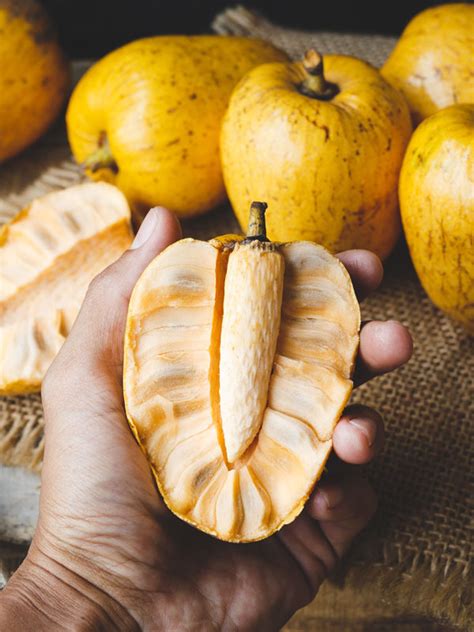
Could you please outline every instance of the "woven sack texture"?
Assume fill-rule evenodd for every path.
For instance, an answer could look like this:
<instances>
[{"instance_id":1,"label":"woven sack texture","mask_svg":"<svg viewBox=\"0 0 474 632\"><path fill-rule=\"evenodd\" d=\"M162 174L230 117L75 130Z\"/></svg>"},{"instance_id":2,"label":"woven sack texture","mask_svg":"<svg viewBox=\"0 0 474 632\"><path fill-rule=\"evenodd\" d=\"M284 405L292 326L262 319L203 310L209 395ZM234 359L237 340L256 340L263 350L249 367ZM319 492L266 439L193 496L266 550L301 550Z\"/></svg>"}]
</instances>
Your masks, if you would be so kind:
<instances>
[{"instance_id":1,"label":"woven sack texture","mask_svg":"<svg viewBox=\"0 0 474 632\"><path fill-rule=\"evenodd\" d=\"M344 569L334 581L325 585L315 602L297 614L288 626L288 630L394 630L388 619L400 620L400 631L435 629L418 623L416 617L431 617L466 630L474 619L472 563L473 530L474 392L474 343L464 330L435 308L422 290L411 265L405 246L401 244L388 262L384 281L380 290L363 304L363 318L399 319L410 328L415 340L415 353L410 363L395 373L378 378L355 391L353 399L378 408L385 418L387 433L386 451L367 472L379 493L380 505L376 518L354 548ZM46 138L24 154L1 168L0 176L0 222L5 222L37 195L79 182L83 177L71 158L62 123L58 125ZM298 58L308 46L315 46L323 53L334 52L357 55L376 65L381 65L395 42L392 38L331 33L313 33L285 30L238 6L226 11L215 19L213 27L217 33L257 36L269 40ZM40 395L0 398L0 463L20 465L39 471L43 452L43 422ZM184 223L184 234L206 239L218 234L238 231L230 207L225 206L201 218Z\"/></svg>"}]
</instances>

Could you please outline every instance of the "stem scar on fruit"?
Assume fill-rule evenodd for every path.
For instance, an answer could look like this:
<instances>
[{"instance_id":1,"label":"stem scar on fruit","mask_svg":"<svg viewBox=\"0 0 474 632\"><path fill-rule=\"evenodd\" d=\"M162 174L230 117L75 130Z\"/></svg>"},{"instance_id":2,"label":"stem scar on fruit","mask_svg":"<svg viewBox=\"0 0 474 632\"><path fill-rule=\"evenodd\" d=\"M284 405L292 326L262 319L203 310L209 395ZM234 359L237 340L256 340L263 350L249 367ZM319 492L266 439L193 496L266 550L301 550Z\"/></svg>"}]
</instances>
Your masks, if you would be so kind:
<instances>
[{"instance_id":1,"label":"stem scar on fruit","mask_svg":"<svg viewBox=\"0 0 474 632\"><path fill-rule=\"evenodd\" d=\"M303 61L303 67L307 74L306 77L300 85L300 90L303 94L312 98L323 100L330 100L339 93L339 87L334 83L327 81L324 75L324 64L322 55L314 49L310 49L304 54Z\"/></svg>"}]
</instances>

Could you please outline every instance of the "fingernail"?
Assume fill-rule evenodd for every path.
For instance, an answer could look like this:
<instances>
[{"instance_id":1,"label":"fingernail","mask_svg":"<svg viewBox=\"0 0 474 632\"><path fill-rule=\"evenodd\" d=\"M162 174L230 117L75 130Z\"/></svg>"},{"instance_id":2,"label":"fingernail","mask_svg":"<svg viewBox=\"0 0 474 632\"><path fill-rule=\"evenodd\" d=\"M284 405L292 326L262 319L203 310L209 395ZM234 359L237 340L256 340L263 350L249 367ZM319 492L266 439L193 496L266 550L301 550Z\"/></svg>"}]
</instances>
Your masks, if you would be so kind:
<instances>
[{"instance_id":1,"label":"fingernail","mask_svg":"<svg viewBox=\"0 0 474 632\"><path fill-rule=\"evenodd\" d=\"M374 444L376 436L376 426L375 422L369 419L356 419L350 419L349 422L352 425L365 435L369 448Z\"/></svg>"},{"instance_id":2,"label":"fingernail","mask_svg":"<svg viewBox=\"0 0 474 632\"><path fill-rule=\"evenodd\" d=\"M151 236L155 230L157 226L160 212L160 207L155 207L150 210L145 217L130 247L130 251L138 248L145 244Z\"/></svg>"},{"instance_id":3,"label":"fingernail","mask_svg":"<svg viewBox=\"0 0 474 632\"><path fill-rule=\"evenodd\" d=\"M328 509L332 509L341 503L344 497L343 489L339 486L335 486L330 489L323 490L319 490L317 493L322 499Z\"/></svg>"}]
</instances>

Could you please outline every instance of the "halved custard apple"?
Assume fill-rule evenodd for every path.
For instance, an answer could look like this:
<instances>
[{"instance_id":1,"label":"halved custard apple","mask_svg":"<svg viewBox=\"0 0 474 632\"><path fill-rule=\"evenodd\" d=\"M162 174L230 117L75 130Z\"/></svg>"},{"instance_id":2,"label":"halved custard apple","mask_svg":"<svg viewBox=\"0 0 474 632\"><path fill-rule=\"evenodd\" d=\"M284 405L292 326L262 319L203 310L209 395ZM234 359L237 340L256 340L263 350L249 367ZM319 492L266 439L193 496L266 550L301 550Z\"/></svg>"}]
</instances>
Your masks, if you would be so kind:
<instances>
[{"instance_id":1,"label":"halved custard apple","mask_svg":"<svg viewBox=\"0 0 474 632\"><path fill-rule=\"evenodd\" d=\"M179 517L207 533L226 541L245 542L263 539L290 522L302 511L331 451L333 430L352 390L351 374L359 341L360 312L349 275L341 262L322 247L311 242L269 243L264 234L264 203L253 203L247 239L227 237L206 242L186 238L175 243L153 260L137 282L129 305L124 352L124 393L129 424L149 460L161 494L169 508Z\"/></svg>"},{"instance_id":2,"label":"halved custard apple","mask_svg":"<svg viewBox=\"0 0 474 632\"><path fill-rule=\"evenodd\" d=\"M62 345L76 317L90 281L102 270L116 259L131 243L130 209L124 195L114 186L103 183L87 183L48 194L33 201L31 205L0 229L0 395L15 394L39 390L45 373Z\"/></svg>"}]
</instances>

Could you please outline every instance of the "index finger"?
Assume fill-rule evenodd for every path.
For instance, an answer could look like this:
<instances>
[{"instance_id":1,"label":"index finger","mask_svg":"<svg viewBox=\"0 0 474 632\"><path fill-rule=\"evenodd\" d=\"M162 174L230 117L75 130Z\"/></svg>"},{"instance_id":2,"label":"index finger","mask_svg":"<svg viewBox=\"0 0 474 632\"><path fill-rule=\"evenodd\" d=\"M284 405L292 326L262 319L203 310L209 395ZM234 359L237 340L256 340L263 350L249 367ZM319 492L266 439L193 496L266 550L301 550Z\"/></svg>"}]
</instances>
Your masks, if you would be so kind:
<instances>
[{"instance_id":1,"label":"index finger","mask_svg":"<svg viewBox=\"0 0 474 632\"><path fill-rule=\"evenodd\" d=\"M336 255L344 265L348 271L351 277L357 297L361 301L379 286L383 278L383 266L381 261L377 255L367 250L359 249L355 249L345 251Z\"/></svg>"}]
</instances>

